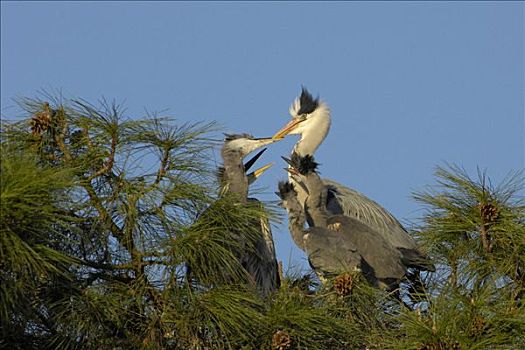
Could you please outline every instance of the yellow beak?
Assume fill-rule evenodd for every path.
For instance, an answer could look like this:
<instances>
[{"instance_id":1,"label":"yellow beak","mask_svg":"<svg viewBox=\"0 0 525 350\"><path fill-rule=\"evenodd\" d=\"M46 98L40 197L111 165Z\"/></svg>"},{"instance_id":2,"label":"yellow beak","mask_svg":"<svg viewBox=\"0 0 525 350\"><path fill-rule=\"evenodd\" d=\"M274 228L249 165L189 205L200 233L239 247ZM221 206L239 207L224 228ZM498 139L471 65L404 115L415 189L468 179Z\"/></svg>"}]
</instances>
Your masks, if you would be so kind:
<instances>
[{"instance_id":1,"label":"yellow beak","mask_svg":"<svg viewBox=\"0 0 525 350\"><path fill-rule=\"evenodd\" d=\"M254 171L253 174L254 177L257 178L261 175L268 169L272 166L273 166L273 163L268 163L270 164L265 165L262 167Z\"/></svg>"},{"instance_id":2,"label":"yellow beak","mask_svg":"<svg viewBox=\"0 0 525 350\"><path fill-rule=\"evenodd\" d=\"M289 122L275 134L271 138L275 140L280 140L284 138L289 133L300 123L305 120L301 118L294 118Z\"/></svg>"},{"instance_id":3,"label":"yellow beak","mask_svg":"<svg viewBox=\"0 0 525 350\"><path fill-rule=\"evenodd\" d=\"M249 186L250 185L257 180L257 178L261 176L264 172L272 166L273 166L273 163L270 163L258 169L251 173L247 174L248 182Z\"/></svg>"}]
</instances>

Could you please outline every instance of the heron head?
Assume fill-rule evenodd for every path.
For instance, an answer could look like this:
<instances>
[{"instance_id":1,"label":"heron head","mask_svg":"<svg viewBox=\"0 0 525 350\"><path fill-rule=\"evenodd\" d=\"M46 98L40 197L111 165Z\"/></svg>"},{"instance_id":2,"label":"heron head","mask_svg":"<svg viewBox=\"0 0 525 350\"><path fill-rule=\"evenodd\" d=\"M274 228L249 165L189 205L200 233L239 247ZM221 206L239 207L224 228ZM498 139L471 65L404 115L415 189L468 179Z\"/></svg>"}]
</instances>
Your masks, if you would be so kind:
<instances>
[{"instance_id":1,"label":"heron head","mask_svg":"<svg viewBox=\"0 0 525 350\"><path fill-rule=\"evenodd\" d=\"M273 136L273 138L278 140L283 138L289 134L298 134L302 135L312 133L317 133L326 135L330 126L330 111L327 105L317 97L315 98L309 93L307 89L303 87L300 96L294 100L289 109L292 120L290 121Z\"/></svg>"},{"instance_id":2,"label":"heron head","mask_svg":"<svg viewBox=\"0 0 525 350\"><path fill-rule=\"evenodd\" d=\"M293 184L287 181L280 181L278 184L278 191L274 193L282 200L282 204L284 202L292 199L296 199L297 193L295 189Z\"/></svg>"},{"instance_id":3,"label":"heron head","mask_svg":"<svg viewBox=\"0 0 525 350\"><path fill-rule=\"evenodd\" d=\"M280 181L278 185L278 191L274 193L276 193L282 201L278 204L287 210L289 214L300 215L303 209L297 198L297 193L295 189L293 184L287 181Z\"/></svg>"},{"instance_id":4,"label":"heron head","mask_svg":"<svg viewBox=\"0 0 525 350\"><path fill-rule=\"evenodd\" d=\"M225 140L222 151L224 155L231 153L235 153L239 155L243 159L249 154L259 148L274 142L278 140L271 138L255 138L251 135L247 134L225 134Z\"/></svg>"},{"instance_id":5,"label":"heron head","mask_svg":"<svg viewBox=\"0 0 525 350\"><path fill-rule=\"evenodd\" d=\"M226 134L225 140L221 152L226 167L227 162L230 166L233 164L242 164L243 159L251 152L263 146L276 141L270 138L255 138L248 134ZM265 172L269 168L274 164L271 163L266 165L250 173L247 173L248 171L258 159L266 150L266 148L264 148L243 164L244 169L244 173L247 178L249 184L251 184ZM225 167L218 167L217 176L220 183L223 184L225 180Z\"/></svg>"}]
</instances>

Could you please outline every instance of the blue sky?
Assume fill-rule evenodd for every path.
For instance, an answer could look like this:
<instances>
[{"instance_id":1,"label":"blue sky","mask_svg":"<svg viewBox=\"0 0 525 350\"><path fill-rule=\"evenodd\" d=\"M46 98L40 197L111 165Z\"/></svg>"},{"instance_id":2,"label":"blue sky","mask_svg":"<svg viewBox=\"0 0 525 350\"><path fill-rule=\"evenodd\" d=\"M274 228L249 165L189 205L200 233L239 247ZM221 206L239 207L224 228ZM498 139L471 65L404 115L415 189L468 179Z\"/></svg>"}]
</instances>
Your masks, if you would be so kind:
<instances>
[{"instance_id":1,"label":"blue sky","mask_svg":"<svg viewBox=\"0 0 525 350\"><path fill-rule=\"evenodd\" d=\"M411 192L432 183L434 167L446 161L464 166L474 176L477 166L485 169L497 183L508 171L525 168L524 95L524 15L524 2L272 2L268 3L214 2L16 2L1 1L1 117L10 119L20 113L11 99L20 96L34 96L40 89L59 90L67 97L80 97L94 102L102 96L124 102L130 116L144 116L144 110L164 110L182 121L217 121L229 132L248 132L258 136L270 136L289 119L288 108L303 84L327 102L332 111L332 130L316 155L324 176L356 189L380 203L405 223L421 215L420 207L410 198ZM290 136L267 151L263 159L277 163L258 184L266 189L261 199L276 199L273 194L278 180L286 177L280 155L288 155L296 139ZM303 255L293 245L285 225L273 229L279 257L286 264L305 264Z\"/></svg>"}]
</instances>

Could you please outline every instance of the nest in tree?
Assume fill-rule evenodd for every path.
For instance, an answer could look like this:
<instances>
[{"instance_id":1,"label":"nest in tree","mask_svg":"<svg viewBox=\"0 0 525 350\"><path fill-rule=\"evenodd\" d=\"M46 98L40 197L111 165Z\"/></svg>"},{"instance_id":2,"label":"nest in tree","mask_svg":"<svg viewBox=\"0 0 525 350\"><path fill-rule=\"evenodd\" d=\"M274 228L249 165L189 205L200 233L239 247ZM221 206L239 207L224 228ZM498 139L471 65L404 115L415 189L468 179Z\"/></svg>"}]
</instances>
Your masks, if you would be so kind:
<instances>
[{"instance_id":1,"label":"nest in tree","mask_svg":"<svg viewBox=\"0 0 525 350\"><path fill-rule=\"evenodd\" d=\"M353 286L353 277L349 273L345 273L338 276L334 279L333 286L334 290L341 296L345 296L350 294L352 290Z\"/></svg>"},{"instance_id":2,"label":"nest in tree","mask_svg":"<svg viewBox=\"0 0 525 350\"><path fill-rule=\"evenodd\" d=\"M35 135L39 135L51 128L52 120L53 113L49 105L46 101L43 105L43 110L34 114L30 121L32 134Z\"/></svg>"},{"instance_id":3,"label":"nest in tree","mask_svg":"<svg viewBox=\"0 0 525 350\"><path fill-rule=\"evenodd\" d=\"M286 332L282 330L278 330L273 336L272 341L272 349L279 350L283 350L290 349L292 345L292 340L290 335Z\"/></svg>"}]
</instances>

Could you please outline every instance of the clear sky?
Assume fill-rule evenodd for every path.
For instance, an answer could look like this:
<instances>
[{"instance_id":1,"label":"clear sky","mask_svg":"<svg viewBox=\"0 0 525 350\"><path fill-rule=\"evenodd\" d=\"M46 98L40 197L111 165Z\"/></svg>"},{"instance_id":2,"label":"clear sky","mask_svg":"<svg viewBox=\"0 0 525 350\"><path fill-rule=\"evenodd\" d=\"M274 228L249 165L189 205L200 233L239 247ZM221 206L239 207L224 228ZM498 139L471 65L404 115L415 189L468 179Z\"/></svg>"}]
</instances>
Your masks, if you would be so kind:
<instances>
[{"instance_id":1,"label":"clear sky","mask_svg":"<svg viewBox=\"0 0 525 350\"><path fill-rule=\"evenodd\" d=\"M129 116L144 116L144 110L166 110L181 121L218 121L227 132L248 132L258 136L270 136L289 119L288 108L303 83L314 95L318 94L331 106L333 123L330 133L316 155L323 175L358 190L380 203L406 224L421 215L420 207L410 198L412 192L432 183L434 167L446 161L462 165L474 176L477 166L484 168L497 183L510 170L523 169L525 160L524 92L524 2L518 2L250 2L15 2L1 1L1 118L20 115L12 99L18 96L35 96L38 89L59 90L67 97L80 97L94 102L101 96L125 102ZM278 180L286 178L280 155L288 155L297 138L290 137L268 149L263 159L277 163L259 183L266 189L261 199L277 199L273 193ZM285 225L273 229L279 257L286 264L305 265L304 256L293 245Z\"/></svg>"}]
</instances>

